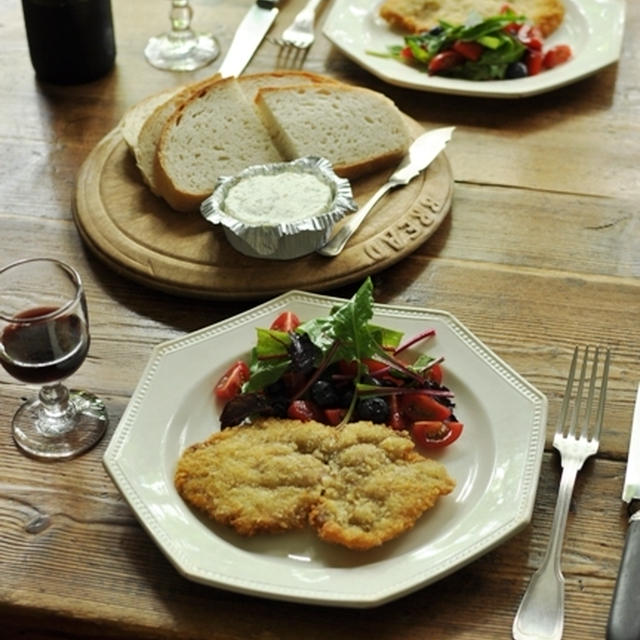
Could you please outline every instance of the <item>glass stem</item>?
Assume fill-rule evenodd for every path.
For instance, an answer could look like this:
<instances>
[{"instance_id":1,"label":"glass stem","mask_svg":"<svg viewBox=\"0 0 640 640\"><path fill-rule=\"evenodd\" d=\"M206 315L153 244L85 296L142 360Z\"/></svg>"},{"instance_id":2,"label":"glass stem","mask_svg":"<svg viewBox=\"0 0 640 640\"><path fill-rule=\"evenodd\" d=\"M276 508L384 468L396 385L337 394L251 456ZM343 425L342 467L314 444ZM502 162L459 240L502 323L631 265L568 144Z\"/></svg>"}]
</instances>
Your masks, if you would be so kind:
<instances>
[{"instance_id":1,"label":"glass stem","mask_svg":"<svg viewBox=\"0 0 640 640\"><path fill-rule=\"evenodd\" d=\"M169 15L171 23L170 37L177 39L187 39L193 37L193 32L190 27L193 12L188 0L172 0L172 7Z\"/></svg>"},{"instance_id":2,"label":"glass stem","mask_svg":"<svg viewBox=\"0 0 640 640\"><path fill-rule=\"evenodd\" d=\"M72 429L74 425L75 407L70 401L69 391L66 386L60 383L50 385L46 385L42 387L39 393L39 398L41 405L40 414L38 418L38 428L43 435L54 436L67 432Z\"/></svg>"}]
</instances>

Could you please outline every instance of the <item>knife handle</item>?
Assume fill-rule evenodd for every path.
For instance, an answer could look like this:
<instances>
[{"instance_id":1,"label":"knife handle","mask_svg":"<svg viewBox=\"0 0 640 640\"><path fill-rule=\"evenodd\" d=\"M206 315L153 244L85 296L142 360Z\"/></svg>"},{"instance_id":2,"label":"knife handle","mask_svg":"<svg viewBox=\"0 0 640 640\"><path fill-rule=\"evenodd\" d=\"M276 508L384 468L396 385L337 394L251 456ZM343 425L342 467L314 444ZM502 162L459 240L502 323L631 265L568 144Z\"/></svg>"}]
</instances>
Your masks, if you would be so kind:
<instances>
[{"instance_id":1,"label":"knife handle","mask_svg":"<svg viewBox=\"0 0 640 640\"><path fill-rule=\"evenodd\" d=\"M640 640L640 514L633 514L628 527L610 612L606 636L607 640Z\"/></svg>"}]
</instances>

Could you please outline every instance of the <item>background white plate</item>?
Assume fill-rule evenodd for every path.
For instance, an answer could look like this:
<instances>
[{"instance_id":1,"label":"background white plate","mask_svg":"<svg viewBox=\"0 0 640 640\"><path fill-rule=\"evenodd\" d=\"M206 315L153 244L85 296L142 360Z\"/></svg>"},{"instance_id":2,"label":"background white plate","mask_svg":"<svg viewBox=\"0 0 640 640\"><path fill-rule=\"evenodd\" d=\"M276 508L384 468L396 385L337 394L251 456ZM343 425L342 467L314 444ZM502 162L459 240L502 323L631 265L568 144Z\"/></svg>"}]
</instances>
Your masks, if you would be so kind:
<instances>
[{"instance_id":1,"label":"background white plate","mask_svg":"<svg viewBox=\"0 0 640 640\"><path fill-rule=\"evenodd\" d=\"M545 49L556 44L564 43L572 46L573 58L566 63L537 75L521 79L481 82L430 76L424 71L393 60L371 55L367 51L386 52L389 45L403 44L403 33L391 29L379 15L379 7L383 1L359 0L335 0L323 28L324 35L348 57L381 79L394 85L442 93L487 97L516 98L537 94L572 83L618 60L623 38L625 15L625 0L564 0L566 12L562 25L545 41Z\"/></svg>"},{"instance_id":2,"label":"background white plate","mask_svg":"<svg viewBox=\"0 0 640 640\"><path fill-rule=\"evenodd\" d=\"M442 311L376 304L374 322L404 331L408 337L433 326L437 335L420 349L445 357L445 383L456 393L456 414L466 425L458 442L436 454L457 482L456 490L424 515L412 530L377 549L359 553L319 541L312 532L242 538L229 529L198 517L179 497L172 482L175 466L181 450L219 430L218 411L210 390L231 363L246 355L255 342L255 328L268 326L281 310L292 310L303 320L326 314L339 299L294 290L232 318L156 347L103 458L107 469L147 531L181 574L196 581L230 590L284 600L355 607L374 606L406 594L451 573L513 535L529 522L533 508L545 436L547 399L495 355L452 316Z\"/></svg>"}]
</instances>

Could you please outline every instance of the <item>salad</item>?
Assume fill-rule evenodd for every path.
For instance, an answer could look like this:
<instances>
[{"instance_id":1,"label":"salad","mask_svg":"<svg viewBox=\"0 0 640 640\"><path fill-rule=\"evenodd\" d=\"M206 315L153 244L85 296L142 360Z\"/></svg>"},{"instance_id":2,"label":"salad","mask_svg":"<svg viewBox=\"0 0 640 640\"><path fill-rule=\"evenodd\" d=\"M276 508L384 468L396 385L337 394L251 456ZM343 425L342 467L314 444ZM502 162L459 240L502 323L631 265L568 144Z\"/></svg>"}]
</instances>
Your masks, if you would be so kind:
<instances>
[{"instance_id":1,"label":"salad","mask_svg":"<svg viewBox=\"0 0 640 640\"><path fill-rule=\"evenodd\" d=\"M522 78L535 75L569 60L572 55L571 48L565 44L559 44L545 50L543 36L538 28L530 24L524 16L518 15L506 4L500 15L484 19L478 14L472 14L464 25L453 25L443 21L427 32L406 36L403 45L392 45L385 54L373 54L394 58L403 62L425 68L427 73L475 81Z\"/></svg>"},{"instance_id":2,"label":"salad","mask_svg":"<svg viewBox=\"0 0 640 640\"><path fill-rule=\"evenodd\" d=\"M268 328L257 328L257 341L251 352L249 361L239 360L228 369L214 387L214 394L222 406L220 420L222 429L236 425L256 416L271 416L319 422L336 426L350 421L365 420L388 425L392 429L409 431L418 445L429 448L445 447L458 439L464 427L454 414L454 394L442 384L443 358L423 353L409 358L410 347L434 337L435 329L428 329L406 340L402 332L372 324L373 310L372 282L369 277L351 299L333 309L328 316L314 318L303 322L291 311L281 312Z\"/></svg>"}]
</instances>

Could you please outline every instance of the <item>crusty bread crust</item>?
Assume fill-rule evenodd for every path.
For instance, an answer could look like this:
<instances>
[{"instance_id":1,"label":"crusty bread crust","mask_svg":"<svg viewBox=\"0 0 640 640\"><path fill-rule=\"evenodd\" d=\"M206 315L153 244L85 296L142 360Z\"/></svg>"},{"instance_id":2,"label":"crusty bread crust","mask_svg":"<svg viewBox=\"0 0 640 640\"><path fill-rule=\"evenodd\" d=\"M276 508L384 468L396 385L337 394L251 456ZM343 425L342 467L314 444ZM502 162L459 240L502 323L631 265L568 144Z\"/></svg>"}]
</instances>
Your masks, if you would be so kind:
<instances>
[{"instance_id":1,"label":"crusty bread crust","mask_svg":"<svg viewBox=\"0 0 640 640\"><path fill-rule=\"evenodd\" d=\"M429 30L443 20L452 24L462 24L473 10L486 18L500 13L501 7L505 4L503 0L385 0L379 11L380 15L393 26L411 33L418 33ZM564 17L564 6L561 0L513 0L508 3L516 13L524 15L539 27L545 38L558 28Z\"/></svg>"},{"instance_id":2,"label":"crusty bread crust","mask_svg":"<svg viewBox=\"0 0 640 640\"><path fill-rule=\"evenodd\" d=\"M367 550L383 543L410 529L424 512L434 506L439 497L451 492L455 484L440 463L424 458L417 452L408 434L367 422L351 423L337 429L318 423L270 418L249 425L230 428L215 434L204 442L191 446L180 456L175 475L175 486L185 501L218 522L232 526L239 534L248 536L266 532L273 533L299 529L310 524L323 540L357 550Z\"/></svg>"}]
</instances>

